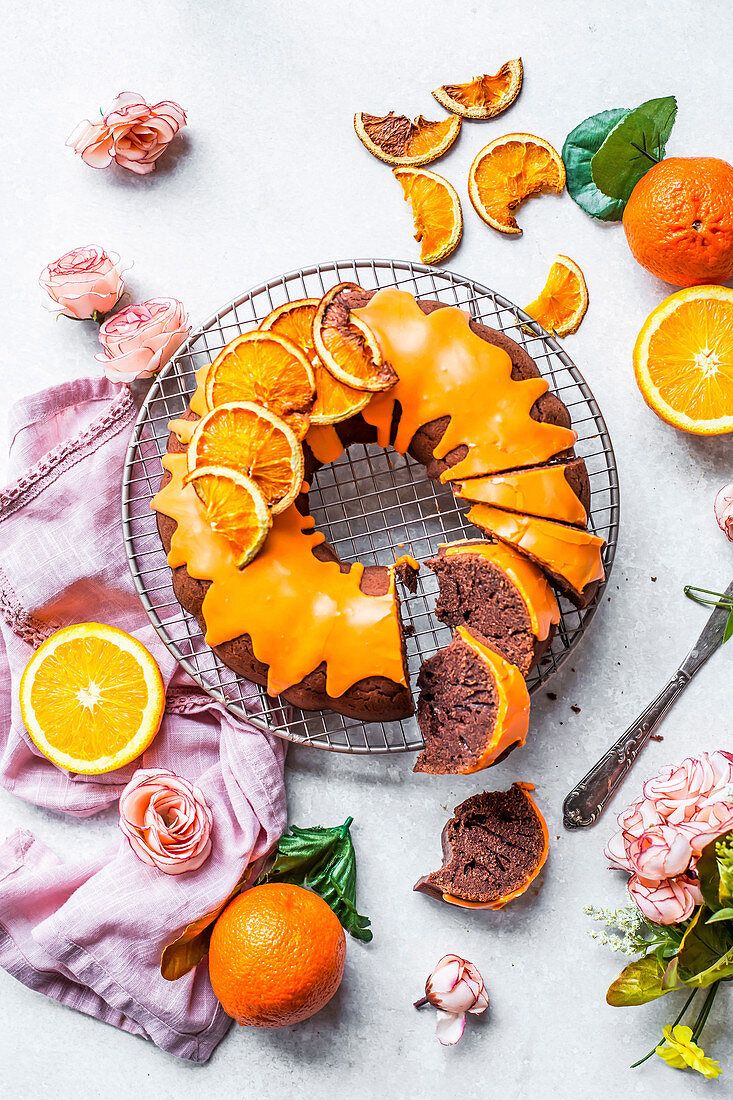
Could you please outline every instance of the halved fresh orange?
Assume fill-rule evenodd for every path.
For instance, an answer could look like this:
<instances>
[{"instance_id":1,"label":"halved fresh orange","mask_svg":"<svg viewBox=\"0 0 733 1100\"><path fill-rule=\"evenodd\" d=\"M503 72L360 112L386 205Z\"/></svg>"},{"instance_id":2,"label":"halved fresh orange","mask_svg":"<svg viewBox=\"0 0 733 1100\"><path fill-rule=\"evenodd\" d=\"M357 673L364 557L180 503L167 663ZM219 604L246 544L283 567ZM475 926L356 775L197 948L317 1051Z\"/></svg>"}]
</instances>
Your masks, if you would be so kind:
<instances>
[{"instance_id":1,"label":"halved fresh orange","mask_svg":"<svg viewBox=\"0 0 733 1100\"><path fill-rule=\"evenodd\" d=\"M273 514L279 514L291 504L301 489L304 471L303 449L292 431L282 419L263 407L251 402L222 404L211 411L197 423L187 450L187 465L189 474L200 467L225 467L244 474L255 482Z\"/></svg>"},{"instance_id":2,"label":"halved fresh orange","mask_svg":"<svg viewBox=\"0 0 733 1100\"><path fill-rule=\"evenodd\" d=\"M556 258L551 267L544 287L537 298L525 307L525 312L542 325L546 331L560 337L576 332L584 316L588 306L588 292L583 274L579 266L570 258L560 254Z\"/></svg>"},{"instance_id":3,"label":"halved fresh orange","mask_svg":"<svg viewBox=\"0 0 733 1100\"><path fill-rule=\"evenodd\" d=\"M456 115L437 121L430 121L420 115L413 121L403 115L399 116L391 112L385 116L375 116L359 111L354 117L354 125L357 135L368 150L376 157L388 164L395 166L417 166L429 163L439 158L452 146L459 134L462 120Z\"/></svg>"},{"instance_id":4,"label":"halved fresh orange","mask_svg":"<svg viewBox=\"0 0 733 1100\"><path fill-rule=\"evenodd\" d=\"M241 335L227 345L212 364L206 376L205 394L208 409L233 402L250 401L269 409L287 423L299 438L304 437L309 425L309 415L315 395L315 382L312 367L304 351L283 334L255 330Z\"/></svg>"},{"instance_id":5,"label":"halved fresh orange","mask_svg":"<svg viewBox=\"0 0 733 1100\"><path fill-rule=\"evenodd\" d=\"M717 284L683 289L667 297L647 318L636 341L633 356L636 379L645 401L660 418L679 429L696 435L714 435L733 431L733 289Z\"/></svg>"},{"instance_id":6,"label":"halved fresh orange","mask_svg":"<svg viewBox=\"0 0 733 1100\"><path fill-rule=\"evenodd\" d=\"M565 168L561 157L550 143L531 134L513 133L497 138L482 149L474 160L469 173L469 197L479 216L494 229L506 234L522 234L512 213L527 197L543 192L561 193L565 185Z\"/></svg>"},{"instance_id":7,"label":"halved fresh orange","mask_svg":"<svg viewBox=\"0 0 733 1100\"><path fill-rule=\"evenodd\" d=\"M352 315L352 308L357 308L363 304L364 291L356 283L339 283L326 293L319 303L313 323L313 336L316 350L324 365L337 380L356 389L374 392L389 388L396 380L395 372L384 360L376 339L367 326Z\"/></svg>"},{"instance_id":8,"label":"halved fresh orange","mask_svg":"<svg viewBox=\"0 0 733 1100\"><path fill-rule=\"evenodd\" d=\"M238 471L221 466L198 467L184 479L184 484L191 484L202 503L211 528L230 542L237 552L237 565L241 569L253 559L263 544L272 525L272 516L261 490L253 480Z\"/></svg>"},{"instance_id":9,"label":"halved fresh orange","mask_svg":"<svg viewBox=\"0 0 733 1100\"><path fill-rule=\"evenodd\" d=\"M276 332L286 337L302 349L308 358L315 378L316 396L310 412L311 425L326 425L336 423L355 415L365 408L371 398L370 393L354 389L337 380L324 366L316 351L313 335L313 324L319 303L318 298L304 298L276 307L263 321L259 327L263 330Z\"/></svg>"},{"instance_id":10,"label":"halved fresh orange","mask_svg":"<svg viewBox=\"0 0 733 1100\"><path fill-rule=\"evenodd\" d=\"M455 249L462 236L462 214L459 196L450 183L442 177L425 168L393 168L393 174L402 186L404 197L411 207L415 229L415 239L421 243L420 259L427 264L434 264L445 258Z\"/></svg>"},{"instance_id":11,"label":"halved fresh orange","mask_svg":"<svg viewBox=\"0 0 733 1100\"><path fill-rule=\"evenodd\" d=\"M439 103L449 111L468 119L488 119L496 116L505 110L514 102L522 86L523 70L521 58L507 61L494 75L485 74L465 83L441 86L432 93Z\"/></svg>"},{"instance_id":12,"label":"halved fresh orange","mask_svg":"<svg viewBox=\"0 0 733 1100\"><path fill-rule=\"evenodd\" d=\"M81 623L60 629L37 649L23 672L20 687L21 716L27 730L38 749L57 766L80 774L101 774L127 765L147 749L159 728L165 705L165 689L159 669L153 657L137 639L114 627L96 623Z\"/></svg>"}]
</instances>

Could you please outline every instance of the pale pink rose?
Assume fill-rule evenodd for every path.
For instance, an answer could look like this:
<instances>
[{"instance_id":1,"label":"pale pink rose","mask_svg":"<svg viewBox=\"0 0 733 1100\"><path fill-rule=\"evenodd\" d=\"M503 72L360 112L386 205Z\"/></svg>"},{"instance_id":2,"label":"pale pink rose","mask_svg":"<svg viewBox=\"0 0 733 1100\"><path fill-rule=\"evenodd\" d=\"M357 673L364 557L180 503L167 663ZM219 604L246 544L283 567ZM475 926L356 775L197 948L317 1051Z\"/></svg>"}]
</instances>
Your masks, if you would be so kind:
<instances>
[{"instance_id":1,"label":"pale pink rose","mask_svg":"<svg viewBox=\"0 0 733 1100\"><path fill-rule=\"evenodd\" d=\"M733 541L733 482L720 489L715 498L714 505L715 516L719 526L729 540Z\"/></svg>"},{"instance_id":2,"label":"pale pink rose","mask_svg":"<svg viewBox=\"0 0 733 1100\"><path fill-rule=\"evenodd\" d=\"M113 315L100 326L99 338L104 350L94 358L103 365L107 377L114 382L128 382L134 379L151 377L165 364L185 341L190 331L190 327L184 306L177 299L161 297L128 307Z\"/></svg>"},{"instance_id":3,"label":"pale pink rose","mask_svg":"<svg viewBox=\"0 0 733 1100\"><path fill-rule=\"evenodd\" d=\"M195 870L201 866L208 857L212 846L210 836L213 818L201 792L186 780L164 769L138 770L122 792L119 803L120 826L136 855L145 863L157 868L165 874L176 875Z\"/></svg>"},{"instance_id":4,"label":"pale pink rose","mask_svg":"<svg viewBox=\"0 0 733 1100\"><path fill-rule=\"evenodd\" d=\"M631 868L626 849L626 844L623 831L621 830L614 834L608 842L604 850L604 854L613 868L624 870L630 873Z\"/></svg>"},{"instance_id":5,"label":"pale pink rose","mask_svg":"<svg viewBox=\"0 0 733 1100\"><path fill-rule=\"evenodd\" d=\"M482 977L474 964L456 955L450 954L441 958L426 982L425 997L416 1003L417 1008L428 1002L438 1008L438 1017L436 1025L436 1035L442 1045L453 1045L459 1041L464 1031L466 1013L480 1014L488 1007L489 1001Z\"/></svg>"},{"instance_id":6,"label":"pale pink rose","mask_svg":"<svg viewBox=\"0 0 733 1100\"><path fill-rule=\"evenodd\" d=\"M123 271L118 255L93 246L85 246L69 251L47 266L40 275L39 283L54 304L65 316L80 319L91 319L94 314L105 315L114 307L124 290Z\"/></svg>"},{"instance_id":7,"label":"pale pink rose","mask_svg":"<svg viewBox=\"0 0 733 1100\"><path fill-rule=\"evenodd\" d=\"M697 857L708 843L733 829L733 801L722 799L706 801L686 823L684 828L690 834L692 847L694 853Z\"/></svg>"},{"instance_id":8,"label":"pale pink rose","mask_svg":"<svg viewBox=\"0 0 733 1100\"><path fill-rule=\"evenodd\" d=\"M702 903L702 897L697 883L684 877L668 880L655 884L645 884L634 874L627 883L629 893L642 914L649 920L657 924L668 925L678 923L691 916L696 906Z\"/></svg>"},{"instance_id":9,"label":"pale pink rose","mask_svg":"<svg viewBox=\"0 0 733 1100\"><path fill-rule=\"evenodd\" d=\"M626 853L632 870L647 883L658 882L682 874L689 867L693 854L690 836L684 826L657 825L651 827L627 844Z\"/></svg>"},{"instance_id":10,"label":"pale pink rose","mask_svg":"<svg viewBox=\"0 0 733 1100\"><path fill-rule=\"evenodd\" d=\"M655 777L643 784L644 797L655 805L660 817L667 823L680 824L693 816L701 799L722 791L733 778L733 768L722 752L716 752L711 754L705 753L683 760L680 764L667 766Z\"/></svg>"},{"instance_id":11,"label":"pale pink rose","mask_svg":"<svg viewBox=\"0 0 733 1100\"><path fill-rule=\"evenodd\" d=\"M101 169L107 168L114 159L122 167L139 174L147 174L153 170L156 162L180 128L186 125L186 114L179 104L171 101L162 101L151 106L138 94L126 92L119 94L100 122L81 121L66 142L90 166Z\"/></svg>"}]
</instances>

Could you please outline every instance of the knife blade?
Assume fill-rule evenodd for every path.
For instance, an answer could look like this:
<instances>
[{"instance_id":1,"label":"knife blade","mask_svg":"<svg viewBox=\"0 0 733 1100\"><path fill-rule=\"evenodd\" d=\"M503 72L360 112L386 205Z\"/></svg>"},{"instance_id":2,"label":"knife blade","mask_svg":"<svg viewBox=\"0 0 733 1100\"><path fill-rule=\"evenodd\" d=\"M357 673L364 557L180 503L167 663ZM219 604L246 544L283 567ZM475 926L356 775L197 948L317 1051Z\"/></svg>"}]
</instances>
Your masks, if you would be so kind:
<instances>
[{"instance_id":1,"label":"knife blade","mask_svg":"<svg viewBox=\"0 0 733 1100\"><path fill-rule=\"evenodd\" d=\"M566 829L588 828L598 820L610 799L618 788L648 740L692 678L721 645L730 611L729 607L717 606L713 610L697 640L675 673L648 706L568 794L563 804L563 819ZM733 580L725 590L724 597L733 599Z\"/></svg>"}]
</instances>

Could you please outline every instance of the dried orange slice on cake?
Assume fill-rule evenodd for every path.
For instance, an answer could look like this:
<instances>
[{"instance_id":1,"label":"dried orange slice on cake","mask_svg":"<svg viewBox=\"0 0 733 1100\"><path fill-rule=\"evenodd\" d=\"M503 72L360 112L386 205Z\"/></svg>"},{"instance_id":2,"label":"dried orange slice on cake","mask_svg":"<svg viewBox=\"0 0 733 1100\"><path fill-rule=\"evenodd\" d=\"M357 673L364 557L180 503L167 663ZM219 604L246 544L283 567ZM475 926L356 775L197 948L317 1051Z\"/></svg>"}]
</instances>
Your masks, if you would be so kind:
<instances>
[{"instance_id":1,"label":"dried orange slice on cake","mask_svg":"<svg viewBox=\"0 0 733 1100\"><path fill-rule=\"evenodd\" d=\"M153 657L137 639L114 627L96 623L82 623L60 629L37 649L24 671L20 686L21 715L27 731L40 751L57 766L80 774L101 774L127 765L147 749L159 728L165 704L165 689L159 669Z\"/></svg>"},{"instance_id":2,"label":"dried orange slice on cake","mask_svg":"<svg viewBox=\"0 0 733 1100\"><path fill-rule=\"evenodd\" d=\"M357 135L365 146L375 157L392 166L417 166L429 163L439 158L450 148L457 138L461 127L461 118L456 115L437 121L431 121L419 116L413 121L403 115L395 115L393 111L385 116L372 115L359 111L354 117L354 125Z\"/></svg>"},{"instance_id":3,"label":"dried orange slice on cake","mask_svg":"<svg viewBox=\"0 0 733 1100\"><path fill-rule=\"evenodd\" d=\"M329 425L342 421L359 413L370 401L371 393L356 390L339 381L326 369L316 351L313 335L313 324L320 300L316 298L306 298L288 302L276 308L261 322L260 330L272 331L284 336L301 348L310 362L315 380L316 394L310 413L310 424L315 425Z\"/></svg>"},{"instance_id":4,"label":"dried orange slice on cake","mask_svg":"<svg viewBox=\"0 0 733 1100\"><path fill-rule=\"evenodd\" d=\"M579 266L567 256L558 255L552 265L545 284L538 297L525 307L525 312L542 325L545 330L559 337L563 337L576 332L584 316L588 306L588 292L583 274Z\"/></svg>"},{"instance_id":5,"label":"dried orange slice on cake","mask_svg":"<svg viewBox=\"0 0 733 1100\"><path fill-rule=\"evenodd\" d=\"M184 485L192 485L203 506L209 526L231 544L237 556L237 566L240 570L250 563L262 546L272 525L272 515L261 490L250 477L223 466L200 466L185 477Z\"/></svg>"},{"instance_id":6,"label":"dried orange slice on cake","mask_svg":"<svg viewBox=\"0 0 733 1100\"><path fill-rule=\"evenodd\" d=\"M421 243L420 259L427 264L435 264L449 255L459 243L462 233L462 214L459 196L450 183L442 177L424 168L394 168L393 174L402 186L404 197L411 207L415 229L415 239Z\"/></svg>"},{"instance_id":7,"label":"dried orange slice on cake","mask_svg":"<svg viewBox=\"0 0 733 1100\"><path fill-rule=\"evenodd\" d=\"M340 283L327 292L319 303L313 325L313 336L316 350L324 365L337 380L356 389L374 392L389 388L396 380L396 375L390 365L384 361L383 355L373 334L363 322L353 316L352 309L361 307L365 302L363 289L354 283Z\"/></svg>"},{"instance_id":8,"label":"dried orange slice on cake","mask_svg":"<svg viewBox=\"0 0 733 1100\"><path fill-rule=\"evenodd\" d=\"M476 211L485 222L498 231L507 234L522 234L514 216L514 212L528 196L547 192L562 193L566 177L564 163L557 151L545 140L530 134L514 133L497 138L482 149L474 160L469 173L469 196Z\"/></svg>"},{"instance_id":9,"label":"dried orange slice on cake","mask_svg":"<svg viewBox=\"0 0 733 1100\"><path fill-rule=\"evenodd\" d=\"M443 85L432 93L439 103L449 111L468 119L488 119L496 116L505 110L514 102L522 86L523 70L521 58L507 61L494 75L481 75L466 83Z\"/></svg>"},{"instance_id":10,"label":"dried orange slice on cake","mask_svg":"<svg viewBox=\"0 0 733 1100\"><path fill-rule=\"evenodd\" d=\"M311 365L303 350L282 333L269 333L256 330L241 335L225 347L207 372L205 386L206 405L210 409L233 402L253 402L268 409L287 422L299 439L304 436L309 426L309 416L315 394L315 380Z\"/></svg>"},{"instance_id":11,"label":"dried orange slice on cake","mask_svg":"<svg viewBox=\"0 0 733 1100\"><path fill-rule=\"evenodd\" d=\"M733 431L733 290L725 286L709 285L683 289L665 299L648 317L637 339L633 355L636 379L645 401L659 417L678 429L700 435L722 434Z\"/></svg>"},{"instance_id":12,"label":"dried orange slice on cake","mask_svg":"<svg viewBox=\"0 0 733 1100\"><path fill-rule=\"evenodd\" d=\"M197 423L187 450L187 464L189 474L202 467L222 467L242 473L256 484L273 514L279 514L293 502L301 488L304 471L303 451L301 445L287 424L269 410L249 401L217 406Z\"/></svg>"}]
</instances>

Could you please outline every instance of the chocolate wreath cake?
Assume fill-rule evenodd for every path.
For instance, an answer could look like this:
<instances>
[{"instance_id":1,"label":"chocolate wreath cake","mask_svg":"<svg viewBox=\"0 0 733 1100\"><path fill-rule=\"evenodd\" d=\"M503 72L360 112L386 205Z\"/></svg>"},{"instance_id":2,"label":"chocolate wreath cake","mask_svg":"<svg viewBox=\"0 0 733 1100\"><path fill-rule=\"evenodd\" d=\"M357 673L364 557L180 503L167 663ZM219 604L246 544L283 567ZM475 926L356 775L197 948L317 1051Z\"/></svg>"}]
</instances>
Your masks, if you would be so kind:
<instances>
[{"instance_id":1,"label":"chocolate wreath cake","mask_svg":"<svg viewBox=\"0 0 733 1100\"><path fill-rule=\"evenodd\" d=\"M315 380L340 378L345 393L358 396L359 414L313 423L302 441L304 488L284 511L271 506L271 528L256 555L242 568L221 531L212 525L190 479L198 461L190 446L195 424L212 413L212 388L206 381L221 357L198 372L196 389L185 416L172 423L160 491L153 500L160 536L173 572L174 591L182 606L198 619L208 643L227 666L304 710L327 708L366 721L391 721L412 714L395 568L342 562L308 515L307 485L321 466L336 459L351 443L376 443L409 454L424 465L428 476L453 483L462 495L472 485L512 471L541 469L560 462L574 471L577 501L587 509L588 483L584 465L572 452L576 437L568 413L524 349L504 335L469 318L463 311L434 302L418 302L408 292L392 289L371 292L343 283L317 304L308 299L294 305L315 315L312 346L294 350L310 355ZM339 355L372 358L374 370L361 379L345 372ZM542 479L511 497L517 507L546 491ZM520 615L522 624L533 615L526 601ZM294 414L308 428L307 408ZM550 574L551 560L541 565Z\"/></svg>"},{"instance_id":2,"label":"chocolate wreath cake","mask_svg":"<svg viewBox=\"0 0 733 1100\"><path fill-rule=\"evenodd\" d=\"M483 792L473 795L456 807L442 834L443 868L421 878L413 889L446 902L468 908L500 909L526 891L545 863L548 851L548 833L546 823L529 792L534 789L531 784L514 783L508 792Z\"/></svg>"}]
</instances>

